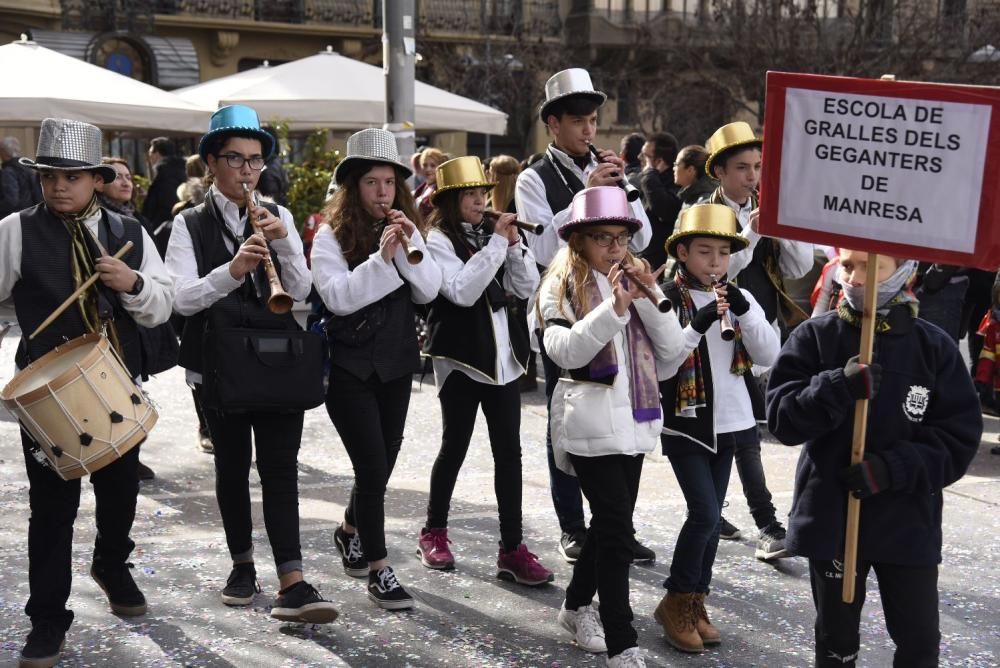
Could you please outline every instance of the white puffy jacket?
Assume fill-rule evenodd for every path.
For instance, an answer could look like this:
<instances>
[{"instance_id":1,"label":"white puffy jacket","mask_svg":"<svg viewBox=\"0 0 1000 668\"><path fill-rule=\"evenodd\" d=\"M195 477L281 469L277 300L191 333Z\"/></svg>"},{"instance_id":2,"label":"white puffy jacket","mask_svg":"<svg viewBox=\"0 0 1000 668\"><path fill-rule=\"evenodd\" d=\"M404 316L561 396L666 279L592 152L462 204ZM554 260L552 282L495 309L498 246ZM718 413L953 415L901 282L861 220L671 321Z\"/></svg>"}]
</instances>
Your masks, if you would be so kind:
<instances>
[{"instance_id":1,"label":"white puffy jacket","mask_svg":"<svg viewBox=\"0 0 1000 668\"><path fill-rule=\"evenodd\" d=\"M583 456L600 456L614 454L642 454L652 451L658 442L663 419L639 423L633 419L630 392L630 372L628 344L625 330L631 311L620 318L614 310L611 286L606 276L591 270L604 300L581 320L577 321L568 300L560 310L557 294L557 281L551 276L541 286L538 297L542 318L545 324L543 339L546 353L561 369L574 369L587 366L609 341L613 341L619 369L612 386L562 377L555 388L550 409L550 430L556 464L563 472L574 473L567 453ZM643 298L633 302L651 340L656 358L663 359L675 356L683 343L683 335L674 311L661 314L650 300ZM553 319L571 322L571 328L552 324ZM650 365L650 373L656 373Z\"/></svg>"}]
</instances>

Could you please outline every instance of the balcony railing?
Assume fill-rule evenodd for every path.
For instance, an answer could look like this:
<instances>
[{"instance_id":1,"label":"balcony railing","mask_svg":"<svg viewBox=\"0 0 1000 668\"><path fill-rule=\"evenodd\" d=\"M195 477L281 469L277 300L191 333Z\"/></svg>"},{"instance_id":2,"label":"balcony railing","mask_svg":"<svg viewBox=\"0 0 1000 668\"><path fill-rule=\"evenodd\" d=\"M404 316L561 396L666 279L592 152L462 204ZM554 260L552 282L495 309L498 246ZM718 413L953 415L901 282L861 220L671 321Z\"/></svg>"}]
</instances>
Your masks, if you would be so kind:
<instances>
[{"instance_id":1,"label":"balcony railing","mask_svg":"<svg viewBox=\"0 0 1000 668\"><path fill-rule=\"evenodd\" d=\"M155 13L248 21L261 21L297 24L325 24L381 29L381 0L151 0ZM510 35L524 33L542 36L559 36L561 29L557 0L416 0L418 28L426 31L477 34ZM74 4L84 4L78 0Z\"/></svg>"}]
</instances>

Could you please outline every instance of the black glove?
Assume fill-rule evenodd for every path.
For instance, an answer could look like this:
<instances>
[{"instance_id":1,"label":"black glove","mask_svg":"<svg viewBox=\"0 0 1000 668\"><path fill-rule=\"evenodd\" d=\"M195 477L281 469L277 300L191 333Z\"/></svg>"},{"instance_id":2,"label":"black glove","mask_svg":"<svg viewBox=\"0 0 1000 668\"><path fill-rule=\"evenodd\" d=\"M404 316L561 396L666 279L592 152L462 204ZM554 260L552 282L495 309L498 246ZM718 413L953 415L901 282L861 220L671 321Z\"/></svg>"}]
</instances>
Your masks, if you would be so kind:
<instances>
[{"instance_id":1,"label":"black glove","mask_svg":"<svg viewBox=\"0 0 1000 668\"><path fill-rule=\"evenodd\" d=\"M735 285L730 282L727 286L726 300L729 304L730 310L735 316L742 316L750 309L750 303L740 289Z\"/></svg>"},{"instance_id":2,"label":"black glove","mask_svg":"<svg viewBox=\"0 0 1000 668\"><path fill-rule=\"evenodd\" d=\"M859 356L852 356L844 367L844 374L852 397L859 400L873 398L877 393L881 380L882 366L876 363L865 365L859 364Z\"/></svg>"},{"instance_id":3,"label":"black glove","mask_svg":"<svg viewBox=\"0 0 1000 668\"><path fill-rule=\"evenodd\" d=\"M690 323L692 328L700 334L705 334L711 325L719 319L717 301L713 300L698 310L695 314Z\"/></svg>"},{"instance_id":4,"label":"black glove","mask_svg":"<svg viewBox=\"0 0 1000 668\"><path fill-rule=\"evenodd\" d=\"M857 499L864 499L889 489L891 485L891 478L888 466L879 454L866 454L862 462L840 470L840 480Z\"/></svg>"}]
</instances>

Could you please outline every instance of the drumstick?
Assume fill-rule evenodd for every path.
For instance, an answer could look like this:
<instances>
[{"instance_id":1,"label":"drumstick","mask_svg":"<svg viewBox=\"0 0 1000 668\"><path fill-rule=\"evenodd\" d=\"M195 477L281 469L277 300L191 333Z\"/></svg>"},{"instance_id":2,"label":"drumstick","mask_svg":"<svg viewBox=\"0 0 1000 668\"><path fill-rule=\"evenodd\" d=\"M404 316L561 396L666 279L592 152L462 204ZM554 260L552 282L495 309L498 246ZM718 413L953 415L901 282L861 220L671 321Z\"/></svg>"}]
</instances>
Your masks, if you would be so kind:
<instances>
[{"instance_id":1,"label":"drumstick","mask_svg":"<svg viewBox=\"0 0 1000 668\"><path fill-rule=\"evenodd\" d=\"M29 336L29 340L32 340L43 331L60 315L70 306L88 289L100 278L100 274L95 272L40 324L33 333ZM113 257L116 259L120 259L130 251L133 246L132 241L127 241Z\"/></svg>"}]
</instances>

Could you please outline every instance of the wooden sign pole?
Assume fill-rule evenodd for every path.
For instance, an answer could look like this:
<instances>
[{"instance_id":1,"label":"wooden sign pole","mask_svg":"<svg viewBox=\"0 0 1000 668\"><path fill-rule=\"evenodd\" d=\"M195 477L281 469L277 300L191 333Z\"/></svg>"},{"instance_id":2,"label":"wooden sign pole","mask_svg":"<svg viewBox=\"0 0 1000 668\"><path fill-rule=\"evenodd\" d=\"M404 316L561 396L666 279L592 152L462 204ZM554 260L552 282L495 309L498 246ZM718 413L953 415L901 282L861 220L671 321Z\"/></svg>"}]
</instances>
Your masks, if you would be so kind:
<instances>
[{"instance_id":1,"label":"wooden sign pole","mask_svg":"<svg viewBox=\"0 0 1000 668\"><path fill-rule=\"evenodd\" d=\"M850 605L855 599L860 511L860 500L848 491L846 530L843 569L842 601ZM859 357L859 363L865 365L871 364L875 328L877 301L877 272L878 254L868 253L864 305L862 317ZM866 441L869 400L864 399L856 401L850 465L854 465L863 462Z\"/></svg>"}]
</instances>

